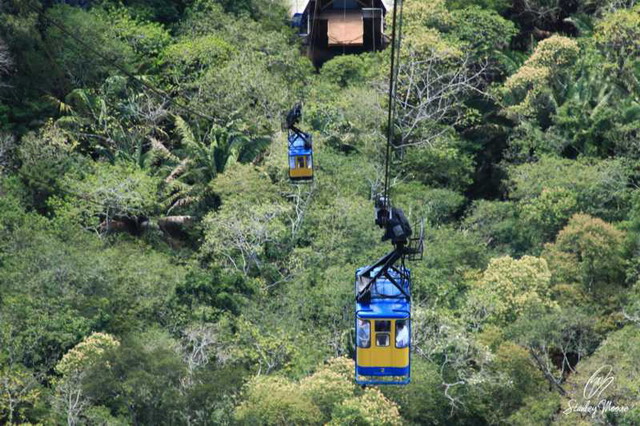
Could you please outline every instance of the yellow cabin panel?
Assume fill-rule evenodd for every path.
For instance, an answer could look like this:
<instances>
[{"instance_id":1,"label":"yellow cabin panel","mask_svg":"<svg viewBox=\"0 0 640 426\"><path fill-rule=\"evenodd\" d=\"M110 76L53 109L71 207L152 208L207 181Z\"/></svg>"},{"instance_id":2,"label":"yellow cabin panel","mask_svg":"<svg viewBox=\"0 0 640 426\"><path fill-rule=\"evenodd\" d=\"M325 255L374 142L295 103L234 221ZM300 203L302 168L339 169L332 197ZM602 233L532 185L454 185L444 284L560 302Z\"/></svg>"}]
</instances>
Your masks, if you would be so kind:
<instances>
[{"instance_id":1,"label":"yellow cabin panel","mask_svg":"<svg viewBox=\"0 0 640 426\"><path fill-rule=\"evenodd\" d=\"M388 346L377 346L376 334L373 323L375 320L371 318L371 343L369 348L357 347L357 364L363 367L405 367L409 365L409 348L395 348L396 336L396 327L395 320L391 320L390 341Z\"/></svg>"},{"instance_id":2,"label":"yellow cabin panel","mask_svg":"<svg viewBox=\"0 0 640 426\"><path fill-rule=\"evenodd\" d=\"M309 168L298 168L294 169L290 169L290 174L289 172L290 177L295 178L312 177L313 175L313 170Z\"/></svg>"}]
</instances>

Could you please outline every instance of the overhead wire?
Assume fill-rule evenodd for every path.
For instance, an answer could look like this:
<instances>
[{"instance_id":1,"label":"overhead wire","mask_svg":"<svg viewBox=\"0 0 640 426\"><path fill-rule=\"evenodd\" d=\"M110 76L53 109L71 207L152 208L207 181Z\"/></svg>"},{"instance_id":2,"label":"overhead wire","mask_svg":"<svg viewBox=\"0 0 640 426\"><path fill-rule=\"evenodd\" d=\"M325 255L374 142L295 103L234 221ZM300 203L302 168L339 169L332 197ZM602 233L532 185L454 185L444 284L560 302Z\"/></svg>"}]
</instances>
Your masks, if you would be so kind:
<instances>
[{"instance_id":1,"label":"overhead wire","mask_svg":"<svg viewBox=\"0 0 640 426\"><path fill-rule=\"evenodd\" d=\"M346 0L343 0L343 22L347 23L346 22L347 18L347 4ZM346 44L343 43L343 54L347 53L346 52ZM351 43L351 41L347 41L347 43ZM355 40L358 38L356 37L357 38L353 40Z\"/></svg>"},{"instance_id":2,"label":"overhead wire","mask_svg":"<svg viewBox=\"0 0 640 426\"><path fill-rule=\"evenodd\" d=\"M396 87L397 81L397 65L400 59L401 28L399 28L398 15L400 15L400 24L402 21L402 0L394 0L392 24L392 29L391 60L389 76L387 133L387 137L384 172L384 181L383 194L385 202L389 208L390 165L391 159L391 150L393 143L394 132L395 110Z\"/></svg>"},{"instance_id":3,"label":"overhead wire","mask_svg":"<svg viewBox=\"0 0 640 426\"><path fill-rule=\"evenodd\" d=\"M373 5L372 3L372 8L371 15L372 13L371 26L371 32L373 48L372 52L376 52L377 48L376 43L376 30L375 21L376 23L375 17L375 13L373 10Z\"/></svg>"},{"instance_id":4,"label":"overhead wire","mask_svg":"<svg viewBox=\"0 0 640 426\"><path fill-rule=\"evenodd\" d=\"M315 47L317 27L318 17L317 15L318 11L318 0L314 0L314 8L313 12L312 21L310 27L311 34L310 35L310 48L309 55L315 66Z\"/></svg>"}]
</instances>

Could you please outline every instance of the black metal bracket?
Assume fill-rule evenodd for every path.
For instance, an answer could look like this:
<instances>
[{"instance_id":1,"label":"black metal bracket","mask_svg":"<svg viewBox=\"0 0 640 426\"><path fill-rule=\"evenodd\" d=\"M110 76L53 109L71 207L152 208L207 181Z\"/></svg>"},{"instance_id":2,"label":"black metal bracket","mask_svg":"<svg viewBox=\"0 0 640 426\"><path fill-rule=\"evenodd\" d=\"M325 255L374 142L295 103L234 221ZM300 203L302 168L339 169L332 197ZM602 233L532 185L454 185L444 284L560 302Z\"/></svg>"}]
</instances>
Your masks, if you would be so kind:
<instances>
[{"instance_id":1,"label":"black metal bracket","mask_svg":"<svg viewBox=\"0 0 640 426\"><path fill-rule=\"evenodd\" d=\"M287 114L284 121L282 126L283 130L288 130L288 135L289 147L291 148L292 144L291 139L291 135L294 134L303 140L306 148L311 149L311 144L310 135L304 132L297 127L297 124L301 122L302 116L302 103L298 102Z\"/></svg>"},{"instance_id":2,"label":"black metal bracket","mask_svg":"<svg viewBox=\"0 0 640 426\"><path fill-rule=\"evenodd\" d=\"M356 299L359 303L365 300L370 296L371 287L376 280L382 276L386 278L409 300L410 296L389 272L390 268L404 279L408 279L409 278L405 272L399 269L394 266L397 261L403 259L404 255L405 255L403 246L396 246L393 251L390 252L368 267L358 275L358 280L364 279L368 280L363 289L358 291ZM379 268L378 272L373 271Z\"/></svg>"},{"instance_id":3,"label":"black metal bracket","mask_svg":"<svg viewBox=\"0 0 640 426\"><path fill-rule=\"evenodd\" d=\"M293 133L305 141L305 145L310 145L309 136L308 134L303 132L298 128L296 126L292 126L288 128L290 137L291 133ZM292 144L291 139L289 136L289 148Z\"/></svg>"},{"instance_id":4,"label":"black metal bracket","mask_svg":"<svg viewBox=\"0 0 640 426\"><path fill-rule=\"evenodd\" d=\"M407 260L412 261L419 261L423 259L424 243L424 219L420 225L420 232L418 237L409 239L408 245L405 249Z\"/></svg>"},{"instance_id":5,"label":"black metal bracket","mask_svg":"<svg viewBox=\"0 0 640 426\"><path fill-rule=\"evenodd\" d=\"M387 279L410 301L410 296L403 287L388 271L392 270L404 280L409 278L404 268L405 259L410 261L421 260L423 256L424 244L424 221L422 221L420 228L420 232L418 237L412 238L405 242L398 242L394 243L394 249L361 272L358 276L358 280L368 280L363 288L358 291L356 298L357 302L362 302L371 297L371 288L378 278L383 276ZM399 268L394 265L401 260L403 268ZM379 270L374 273L377 268Z\"/></svg>"}]
</instances>

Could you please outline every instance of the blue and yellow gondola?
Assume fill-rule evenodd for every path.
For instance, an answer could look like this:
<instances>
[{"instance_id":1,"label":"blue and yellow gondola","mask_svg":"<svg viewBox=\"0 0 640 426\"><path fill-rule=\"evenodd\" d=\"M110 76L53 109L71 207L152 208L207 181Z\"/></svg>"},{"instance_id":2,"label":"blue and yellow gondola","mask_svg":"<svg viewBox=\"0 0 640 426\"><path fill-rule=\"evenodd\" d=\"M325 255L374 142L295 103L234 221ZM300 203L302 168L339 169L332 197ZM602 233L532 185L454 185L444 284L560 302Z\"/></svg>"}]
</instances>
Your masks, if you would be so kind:
<instances>
[{"instance_id":1,"label":"blue and yellow gondola","mask_svg":"<svg viewBox=\"0 0 640 426\"><path fill-rule=\"evenodd\" d=\"M289 176L291 181L304 181L313 179L313 157L312 138L310 134L298 131L296 132L291 131L288 137L289 147L288 153L289 161Z\"/></svg>"},{"instance_id":2,"label":"blue and yellow gondola","mask_svg":"<svg viewBox=\"0 0 640 426\"><path fill-rule=\"evenodd\" d=\"M361 272L367 268L360 268L356 273L356 295L362 294L363 285L368 284L368 297L359 297L356 303L356 357L355 378L357 383L363 385L375 385L384 384L405 385L410 382L411 313L410 290L410 270L402 266L398 268L393 267L372 282L363 279Z\"/></svg>"}]
</instances>

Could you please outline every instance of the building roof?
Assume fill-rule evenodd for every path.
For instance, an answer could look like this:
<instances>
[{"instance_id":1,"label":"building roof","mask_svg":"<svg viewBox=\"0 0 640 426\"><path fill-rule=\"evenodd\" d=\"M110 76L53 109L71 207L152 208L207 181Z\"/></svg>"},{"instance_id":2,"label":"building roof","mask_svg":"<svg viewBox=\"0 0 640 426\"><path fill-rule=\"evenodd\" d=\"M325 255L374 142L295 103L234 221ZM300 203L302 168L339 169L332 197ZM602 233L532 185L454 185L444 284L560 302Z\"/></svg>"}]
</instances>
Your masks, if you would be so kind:
<instances>
[{"instance_id":1,"label":"building roof","mask_svg":"<svg viewBox=\"0 0 640 426\"><path fill-rule=\"evenodd\" d=\"M296 13L302 13L307 6L310 0L288 0L290 4L290 12L292 16ZM394 0L381 0L385 6L387 10L391 10L393 8Z\"/></svg>"}]
</instances>

